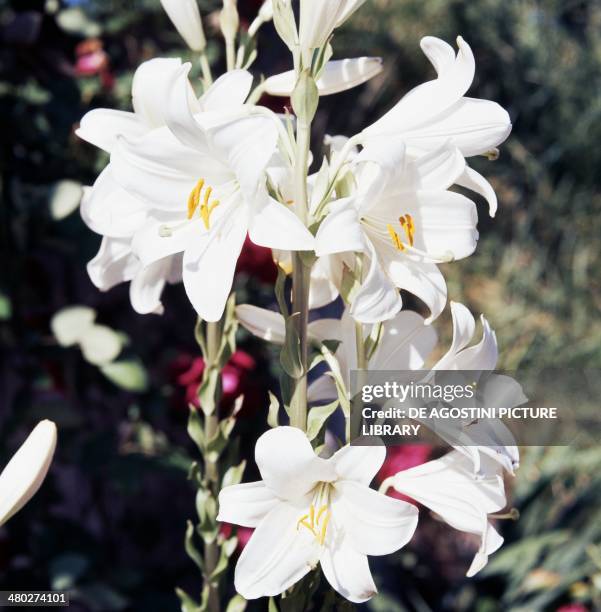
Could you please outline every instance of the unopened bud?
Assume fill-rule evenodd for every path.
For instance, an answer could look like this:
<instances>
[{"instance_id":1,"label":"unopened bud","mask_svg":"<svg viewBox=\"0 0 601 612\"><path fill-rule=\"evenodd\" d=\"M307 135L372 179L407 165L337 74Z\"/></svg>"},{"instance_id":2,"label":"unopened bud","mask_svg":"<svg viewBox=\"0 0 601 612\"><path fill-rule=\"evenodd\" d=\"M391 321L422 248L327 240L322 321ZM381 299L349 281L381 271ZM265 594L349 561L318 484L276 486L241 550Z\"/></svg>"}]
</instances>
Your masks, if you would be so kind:
<instances>
[{"instance_id":1,"label":"unopened bud","mask_svg":"<svg viewBox=\"0 0 601 612\"><path fill-rule=\"evenodd\" d=\"M498 148L494 148L490 150L485 152L484 155L490 161L494 161L498 160L500 156L500 152Z\"/></svg>"},{"instance_id":2,"label":"unopened bud","mask_svg":"<svg viewBox=\"0 0 601 612\"><path fill-rule=\"evenodd\" d=\"M237 34L239 26L239 17L235 0L224 0L223 4L223 8L220 14L220 25L223 35L226 40L234 40Z\"/></svg>"},{"instance_id":3,"label":"unopened bud","mask_svg":"<svg viewBox=\"0 0 601 612\"><path fill-rule=\"evenodd\" d=\"M297 118L302 122L308 124L313 120L319 103L319 92L314 79L311 75L310 70L306 69L301 72L291 97L292 107Z\"/></svg>"},{"instance_id":4,"label":"unopened bud","mask_svg":"<svg viewBox=\"0 0 601 612\"><path fill-rule=\"evenodd\" d=\"M291 0L272 0L273 16L274 25L278 34L285 44L292 50L298 45L298 36L296 22L292 6Z\"/></svg>"}]
</instances>

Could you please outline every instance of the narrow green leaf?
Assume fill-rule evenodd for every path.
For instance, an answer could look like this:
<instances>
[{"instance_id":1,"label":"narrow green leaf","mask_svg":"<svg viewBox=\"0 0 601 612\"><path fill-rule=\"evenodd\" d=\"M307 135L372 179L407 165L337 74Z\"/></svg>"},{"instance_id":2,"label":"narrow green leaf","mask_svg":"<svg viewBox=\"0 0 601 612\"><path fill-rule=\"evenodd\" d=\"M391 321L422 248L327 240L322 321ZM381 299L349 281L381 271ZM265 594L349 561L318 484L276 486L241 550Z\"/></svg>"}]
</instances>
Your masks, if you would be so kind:
<instances>
[{"instance_id":1,"label":"narrow green leaf","mask_svg":"<svg viewBox=\"0 0 601 612\"><path fill-rule=\"evenodd\" d=\"M186 530L185 539L185 550L188 555L195 563L199 568L202 572L204 566L203 559L201 554L196 547L194 540L195 531L194 526L191 521L188 521Z\"/></svg>"},{"instance_id":2,"label":"narrow green leaf","mask_svg":"<svg viewBox=\"0 0 601 612\"><path fill-rule=\"evenodd\" d=\"M196 444L201 453L204 453L205 445L205 438L202 420L196 407L191 404L189 406L189 417L187 427L187 431L189 436Z\"/></svg>"},{"instance_id":3,"label":"narrow green leaf","mask_svg":"<svg viewBox=\"0 0 601 612\"><path fill-rule=\"evenodd\" d=\"M304 374L301 360L300 347L300 340L298 335L296 326L299 314L294 314L287 318L285 323L286 331L286 338L280 354L280 362L284 370L291 378L298 379Z\"/></svg>"},{"instance_id":4,"label":"narrow green leaf","mask_svg":"<svg viewBox=\"0 0 601 612\"><path fill-rule=\"evenodd\" d=\"M175 589L176 594L180 601L181 605L181 612L200 612L201 608L199 603L195 602L186 592L179 588Z\"/></svg>"},{"instance_id":5,"label":"narrow green leaf","mask_svg":"<svg viewBox=\"0 0 601 612\"><path fill-rule=\"evenodd\" d=\"M247 601L241 595L237 594L231 599L226 608L226 612L244 612L247 606Z\"/></svg>"},{"instance_id":6,"label":"narrow green leaf","mask_svg":"<svg viewBox=\"0 0 601 612\"><path fill-rule=\"evenodd\" d=\"M307 434L308 439L311 441L317 437L322 429L326 421L329 417L335 411L339 404L339 400L337 399L328 404L313 407L308 413Z\"/></svg>"},{"instance_id":7,"label":"narrow green leaf","mask_svg":"<svg viewBox=\"0 0 601 612\"><path fill-rule=\"evenodd\" d=\"M222 480L222 488L233 485L238 484L241 482L246 465L246 461L244 459L240 464L230 467L225 473Z\"/></svg>"},{"instance_id":8,"label":"narrow green leaf","mask_svg":"<svg viewBox=\"0 0 601 612\"><path fill-rule=\"evenodd\" d=\"M286 300L285 293L286 274L282 267L278 265L278 273L275 286L275 293L279 308L282 315L286 318L289 316L289 311Z\"/></svg>"},{"instance_id":9,"label":"narrow green leaf","mask_svg":"<svg viewBox=\"0 0 601 612\"><path fill-rule=\"evenodd\" d=\"M278 415L280 406L277 397L269 390L269 397L270 401L267 420L269 426L273 428L278 427L279 422Z\"/></svg>"}]
</instances>

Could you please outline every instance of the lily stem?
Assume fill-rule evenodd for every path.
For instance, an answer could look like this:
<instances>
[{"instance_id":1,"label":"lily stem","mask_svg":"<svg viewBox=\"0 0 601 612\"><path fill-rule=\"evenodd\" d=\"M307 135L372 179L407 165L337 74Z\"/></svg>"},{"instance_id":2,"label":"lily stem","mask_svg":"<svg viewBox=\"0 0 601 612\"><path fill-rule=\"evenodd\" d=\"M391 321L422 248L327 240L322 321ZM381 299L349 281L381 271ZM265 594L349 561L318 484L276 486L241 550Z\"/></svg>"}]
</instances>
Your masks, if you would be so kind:
<instances>
[{"instance_id":1,"label":"lily stem","mask_svg":"<svg viewBox=\"0 0 601 612\"><path fill-rule=\"evenodd\" d=\"M210 578L218 564L220 552L217 541L205 543L204 552L204 567L208 589L208 609L212 612L220 612L220 603L218 585L210 580ZM216 368L221 342L222 322L207 322L206 368ZM215 499L219 492L219 472L217 463L205 456L205 472L208 486ZM219 428L219 418L216 409L213 413L205 416L204 426L205 440L208 442L214 438ZM215 403L218 403L219 388L216 393Z\"/></svg>"},{"instance_id":2,"label":"lily stem","mask_svg":"<svg viewBox=\"0 0 601 612\"><path fill-rule=\"evenodd\" d=\"M310 266L306 265L299 252L294 252L292 256L292 311L296 316L296 328L300 344L300 360L303 372L300 378L292 380L292 390L290 422L292 426L297 427L305 431L307 426L307 378L308 344L307 332L309 303L310 279ZM294 204L297 215L306 226L308 221L308 209L307 182L311 127L310 123L297 120L296 156L294 171Z\"/></svg>"}]
</instances>

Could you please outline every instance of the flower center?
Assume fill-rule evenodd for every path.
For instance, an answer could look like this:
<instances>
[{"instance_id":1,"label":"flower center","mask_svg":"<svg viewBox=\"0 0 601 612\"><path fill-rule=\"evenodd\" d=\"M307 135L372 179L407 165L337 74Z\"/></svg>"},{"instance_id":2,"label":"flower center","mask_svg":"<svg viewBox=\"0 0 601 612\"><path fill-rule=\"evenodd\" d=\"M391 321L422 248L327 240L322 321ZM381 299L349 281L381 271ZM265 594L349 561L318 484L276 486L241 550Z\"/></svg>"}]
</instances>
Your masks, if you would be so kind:
<instances>
[{"instance_id":1,"label":"flower center","mask_svg":"<svg viewBox=\"0 0 601 612\"><path fill-rule=\"evenodd\" d=\"M399 217L399 222L401 227L405 234L409 246L413 247L414 242L415 226L413 221L413 217L409 214L405 214L404 216ZM407 245L403 243L399 235L395 230L392 224L387 224L386 226L394 247L400 251L404 251Z\"/></svg>"},{"instance_id":2,"label":"flower center","mask_svg":"<svg viewBox=\"0 0 601 612\"><path fill-rule=\"evenodd\" d=\"M209 203L213 189L208 184L205 188L205 180L200 178L189 196L187 204L188 214L188 220L192 219L197 209L199 209L200 216L207 230L210 228L210 218L212 211L220 204L219 200L214 200ZM202 204L201 203L201 197L203 190L204 187L204 194Z\"/></svg>"},{"instance_id":3,"label":"flower center","mask_svg":"<svg viewBox=\"0 0 601 612\"><path fill-rule=\"evenodd\" d=\"M297 523L297 532L301 527L310 531L313 535L320 546L324 546L328 526L331 516L329 494L330 486L326 483L322 483L317 487L317 491L307 513L300 517Z\"/></svg>"}]
</instances>

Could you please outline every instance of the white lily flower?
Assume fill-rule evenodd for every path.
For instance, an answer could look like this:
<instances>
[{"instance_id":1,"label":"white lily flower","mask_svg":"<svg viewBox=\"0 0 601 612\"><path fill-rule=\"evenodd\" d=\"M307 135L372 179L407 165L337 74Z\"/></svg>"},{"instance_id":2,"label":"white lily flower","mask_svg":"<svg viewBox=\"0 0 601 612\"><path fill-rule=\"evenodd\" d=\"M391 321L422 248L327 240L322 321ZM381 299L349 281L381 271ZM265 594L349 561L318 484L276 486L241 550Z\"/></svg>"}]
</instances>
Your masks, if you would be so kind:
<instances>
[{"instance_id":1,"label":"white lily flower","mask_svg":"<svg viewBox=\"0 0 601 612\"><path fill-rule=\"evenodd\" d=\"M187 64L182 69L174 85L167 118L168 127L158 128L132 143L123 137L112 153L110 169L116 183L147 207L147 220L134 234L132 244L134 254L147 266L172 255L183 253L183 280L188 297L201 317L210 322L220 318L230 291L236 263L247 233L256 244L267 247L312 250L314 242L313 236L290 209L271 198L267 193L265 168L276 150L278 134L274 119L262 116L246 116L226 121L221 114L199 112L188 95Z\"/></svg>"},{"instance_id":2,"label":"white lily flower","mask_svg":"<svg viewBox=\"0 0 601 612\"><path fill-rule=\"evenodd\" d=\"M436 264L466 257L474 251L478 239L476 206L465 196L447 190L465 171L465 161L458 149L447 145L416 160L407 158L402 142L380 140L368 145L354 161L357 190L353 196L329 204L329 213L320 226L316 236L316 254L320 256L352 251L363 253L369 265L364 264L367 273L353 301L351 313L358 322L371 323L391 318L400 310L402 303L397 288L408 290L421 299L431 311L429 322L439 316L446 303L446 283Z\"/></svg>"},{"instance_id":3,"label":"white lily flower","mask_svg":"<svg viewBox=\"0 0 601 612\"><path fill-rule=\"evenodd\" d=\"M432 326L426 325L423 317L411 311L401 311L394 319L387 321L383 324L378 345L371 357L368 365L370 370L416 370L422 368L427 357L435 347L437 335ZM308 326L308 334L309 340L318 344L326 340L336 340L340 342L335 354L345 386L350 392L350 372L357 369L356 340L356 329L354 321L347 308L340 319L320 319L310 322ZM267 341L283 345L285 337L285 323L281 314L244 303L236 307L236 315L242 326L255 335ZM308 396L311 402L330 400L336 397L336 390L331 377L325 374L309 386ZM372 325L363 325L363 337L367 338L371 333Z\"/></svg>"},{"instance_id":4,"label":"white lily flower","mask_svg":"<svg viewBox=\"0 0 601 612\"><path fill-rule=\"evenodd\" d=\"M105 291L122 282L130 282L130 297L133 308L141 314L162 313L161 294L166 283L179 283L182 279L182 254L165 257L146 265L132 252L132 239L135 233L149 222L149 204L132 196L114 180L111 164L98 177L93 189L86 189L81 208L82 217L90 228L104 237L98 254L88 265L88 272L92 281L100 290ZM110 153L115 148L120 137L132 143L166 124L167 106L173 86L182 72L181 60L160 58L146 62L139 67L134 77L132 88L133 113L96 108L85 115L77 132L80 137ZM223 75L197 101L190 83L186 83L185 89L188 102L194 112L214 116L225 112L228 116L241 110L252 85L252 76L246 71L236 70Z\"/></svg>"},{"instance_id":5,"label":"white lily flower","mask_svg":"<svg viewBox=\"0 0 601 612\"><path fill-rule=\"evenodd\" d=\"M383 484L384 488L388 483L397 491L424 505L455 529L480 536L481 541L480 546L467 573L467 577L472 577L486 565L489 555L495 552L503 544L503 539L488 520L488 515L504 508L507 504L501 469L498 463L488 460L484 461L484 469L481 477L475 477L471 463L466 457L454 450L441 458L398 473Z\"/></svg>"},{"instance_id":6,"label":"white lily flower","mask_svg":"<svg viewBox=\"0 0 601 612\"><path fill-rule=\"evenodd\" d=\"M413 505L382 495L369 488L369 484L385 460L385 447L344 447L327 460L316 456L306 436L301 430L290 427L278 427L262 435L256 443L255 458L262 477L261 481L225 487L220 493L218 520L253 528L254 532L239 558L235 571L235 589L246 599L277 595L289 588L319 564L327 580L335 590L348 600L359 603L370 599L377 591L370 572L367 555L387 555L401 548L411 539L417 524L417 510Z\"/></svg>"},{"instance_id":7,"label":"white lily flower","mask_svg":"<svg viewBox=\"0 0 601 612\"><path fill-rule=\"evenodd\" d=\"M198 52L203 50L206 46L206 42L197 0L160 0L165 11L180 35L191 49Z\"/></svg>"},{"instance_id":8,"label":"white lily flower","mask_svg":"<svg viewBox=\"0 0 601 612\"><path fill-rule=\"evenodd\" d=\"M382 69L382 59L377 57L361 57L349 59L329 61L325 66L323 71L316 83L320 96L330 95L351 89L364 83L380 73ZM290 97L295 87L296 81L296 73L292 70L268 77L262 86L269 95Z\"/></svg>"},{"instance_id":9,"label":"white lily flower","mask_svg":"<svg viewBox=\"0 0 601 612\"><path fill-rule=\"evenodd\" d=\"M480 472L482 464L481 454L486 455L502 466L512 475L519 466L519 451L512 433L500 419L486 419L465 426L451 422L436 423L436 433L471 460L476 472ZM469 346L475 334L475 320L469 310L462 304L451 302L451 310L453 322L453 338L449 351L432 367L433 371L452 370L471 370L485 372L495 370L498 358L498 349L496 335L485 318L481 316L483 335L481 341L477 345ZM495 375L486 381L486 387L480 390L483 397L481 405L491 407L516 407L527 401L520 385L511 377L503 375Z\"/></svg>"},{"instance_id":10,"label":"white lily flower","mask_svg":"<svg viewBox=\"0 0 601 612\"><path fill-rule=\"evenodd\" d=\"M407 94L386 114L362 132L365 142L384 136L402 139L410 155L420 155L437 149L449 141L467 157L485 153L496 147L506 139L511 130L511 122L508 113L496 103L464 96L471 85L475 74L475 62L471 48L460 36L457 40L459 51L456 56L452 47L436 37L426 37L421 40L421 47L437 72L437 78L415 88ZM479 176L472 175L480 184L484 180Z\"/></svg>"},{"instance_id":11,"label":"white lily flower","mask_svg":"<svg viewBox=\"0 0 601 612\"><path fill-rule=\"evenodd\" d=\"M54 454L57 438L57 431L55 423L45 419L37 425L6 466L0 475L0 525L2 525L23 508L39 489L46 476Z\"/></svg>"}]
</instances>

